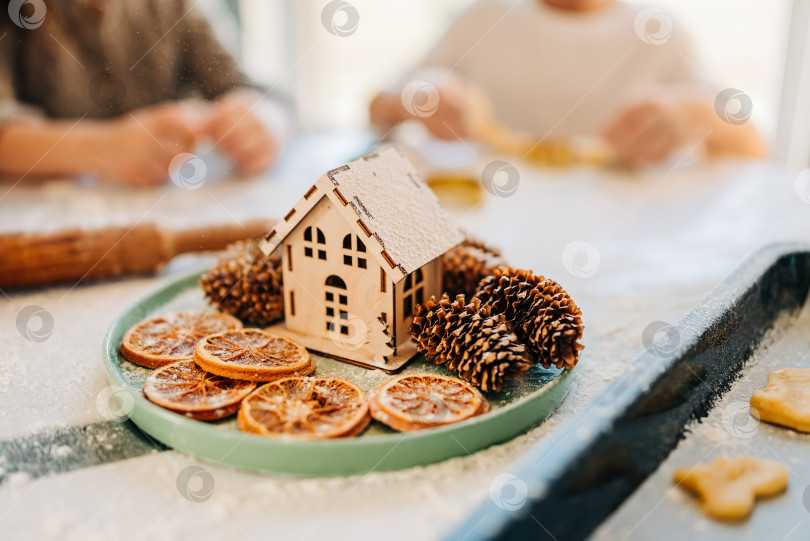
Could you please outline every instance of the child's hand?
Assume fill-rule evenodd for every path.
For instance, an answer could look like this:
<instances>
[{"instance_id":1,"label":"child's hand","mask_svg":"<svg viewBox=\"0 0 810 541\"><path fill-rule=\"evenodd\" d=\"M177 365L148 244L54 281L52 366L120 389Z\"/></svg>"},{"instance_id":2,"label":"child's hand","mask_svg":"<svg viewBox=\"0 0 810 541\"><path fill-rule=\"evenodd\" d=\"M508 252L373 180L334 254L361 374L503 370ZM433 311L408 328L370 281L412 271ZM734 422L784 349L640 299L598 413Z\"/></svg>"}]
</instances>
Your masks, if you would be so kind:
<instances>
[{"instance_id":1,"label":"child's hand","mask_svg":"<svg viewBox=\"0 0 810 541\"><path fill-rule=\"evenodd\" d=\"M415 73L411 79L395 90L389 90L378 95L370 104L370 119L372 124L383 130L389 130L401 122L408 120L420 121L436 137L448 140L471 137L469 110L471 101L469 85L456 76L443 70L429 69Z\"/></svg>"},{"instance_id":2,"label":"child's hand","mask_svg":"<svg viewBox=\"0 0 810 541\"><path fill-rule=\"evenodd\" d=\"M677 150L703 135L698 134L699 126L694 123L693 116L682 110L679 103L673 102L645 101L622 111L614 121L603 130L603 136L614 148L621 162L631 168L644 163L656 163L665 161Z\"/></svg>"},{"instance_id":3,"label":"child's hand","mask_svg":"<svg viewBox=\"0 0 810 541\"><path fill-rule=\"evenodd\" d=\"M210 117L206 130L216 146L232 161L240 173L248 175L259 173L269 168L276 159L279 149L279 143L266 125L258 118L258 108L263 106L260 95L248 90L233 91L211 104Z\"/></svg>"},{"instance_id":4,"label":"child's hand","mask_svg":"<svg viewBox=\"0 0 810 541\"><path fill-rule=\"evenodd\" d=\"M169 179L169 163L178 153L191 151L199 131L200 119L199 112L192 106L182 103L172 103L143 109L109 122L101 131L99 135L98 172L103 179L134 186L153 186L164 183Z\"/></svg>"},{"instance_id":5,"label":"child's hand","mask_svg":"<svg viewBox=\"0 0 810 541\"><path fill-rule=\"evenodd\" d=\"M431 77L432 81L426 81L433 84L433 92L437 93L438 101L433 112L429 115L427 110L420 110L418 102L414 104L403 103L411 118L421 121L434 136L447 140L471 138L468 110L470 101L468 88L462 80L451 74L444 74ZM421 99L430 99L426 93ZM403 94L403 100L410 97ZM419 99L418 93L414 98Z\"/></svg>"}]
</instances>

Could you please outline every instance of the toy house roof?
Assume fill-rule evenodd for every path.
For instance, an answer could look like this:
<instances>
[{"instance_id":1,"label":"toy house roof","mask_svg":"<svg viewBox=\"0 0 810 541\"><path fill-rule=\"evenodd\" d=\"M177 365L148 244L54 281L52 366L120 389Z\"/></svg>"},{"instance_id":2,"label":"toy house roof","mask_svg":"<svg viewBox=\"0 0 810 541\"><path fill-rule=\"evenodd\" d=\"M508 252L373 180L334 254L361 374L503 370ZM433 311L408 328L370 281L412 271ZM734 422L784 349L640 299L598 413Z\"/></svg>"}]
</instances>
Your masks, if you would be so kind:
<instances>
[{"instance_id":1,"label":"toy house roof","mask_svg":"<svg viewBox=\"0 0 810 541\"><path fill-rule=\"evenodd\" d=\"M365 243L370 251L375 254L395 282L443 254L463 240L463 236L431 190L420 177L414 167L399 150L392 148L360 159L328 172L320 178L288 214L268 233L262 247L265 254L271 253L324 196L329 198Z\"/></svg>"}]
</instances>

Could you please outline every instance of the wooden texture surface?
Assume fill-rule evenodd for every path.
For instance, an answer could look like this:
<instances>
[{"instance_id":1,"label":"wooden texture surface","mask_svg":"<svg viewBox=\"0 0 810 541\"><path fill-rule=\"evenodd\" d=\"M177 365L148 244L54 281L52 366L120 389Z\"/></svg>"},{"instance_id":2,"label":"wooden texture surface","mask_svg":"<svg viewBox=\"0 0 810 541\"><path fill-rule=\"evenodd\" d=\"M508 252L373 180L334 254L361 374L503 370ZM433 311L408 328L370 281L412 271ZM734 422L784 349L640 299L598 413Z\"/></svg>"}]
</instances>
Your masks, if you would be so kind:
<instances>
[{"instance_id":1,"label":"wooden texture surface","mask_svg":"<svg viewBox=\"0 0 810 541\"><path fill-rule=\"evenodd\" d=\"M227 223L180 230L173 230L150 223L94 229L74 229L45 233L11 233L0 235L0 289L12 289L72 282L118 276L147 273L155 270L175 256L184 253L220 249L234 241L259 235L267 231L272 223L266 220L256 220L240 225Z\"/></svg>"}]
</instances>

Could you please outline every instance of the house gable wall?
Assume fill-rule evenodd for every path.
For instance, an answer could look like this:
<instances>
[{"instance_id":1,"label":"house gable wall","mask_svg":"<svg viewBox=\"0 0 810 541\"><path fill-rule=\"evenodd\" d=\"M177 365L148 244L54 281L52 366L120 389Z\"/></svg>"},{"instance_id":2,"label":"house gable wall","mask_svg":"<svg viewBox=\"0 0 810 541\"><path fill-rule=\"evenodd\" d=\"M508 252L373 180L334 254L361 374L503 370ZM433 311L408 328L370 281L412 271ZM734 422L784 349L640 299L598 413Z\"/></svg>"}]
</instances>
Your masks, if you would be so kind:
<instances>
[{"instance_id":1,"label":"house gable wall","mask_svg":"<svg viewBox=\"0 0 810 541\"><path fill-rule=\"evenodd\" d=\"M389 323L392 319L393 303L393 286L379 262L368 250L364 253L357 249L357 235L355 229L344 218L330 198L322 197L285 237L280 247L282 257L285 300L285 323L288 329L295 332L342 340L358 340L371 321L385 313ZM329 275L339 276L346 286L346 303L342 305L339 290L324 286ZM351 250L346 250L342 245L347 234L352 235ZM312 241L305 241L304 233L308 227L312 228ZM318 244L318 228L323 233L324 243ZM358 267L358 258L365 259L366 269ZM327 315L327 308L333 308L334 320ZM344 256L350 256L352 265L344 264ZM333 321L333 331L327 328L327 321ZM318 258L320 251L325 252L326 260ZM326 291L332 292L332 301L327 300ZM345 319L340 319L340 310L347 312ZM347 326L347 334L341 334L341 326ZM385 292L381 292L381 282L386 282ZM313 252L309 258L305 251L308 247ZM389 332L394 333L393 327Z\"/></svg>"}]
</instances>

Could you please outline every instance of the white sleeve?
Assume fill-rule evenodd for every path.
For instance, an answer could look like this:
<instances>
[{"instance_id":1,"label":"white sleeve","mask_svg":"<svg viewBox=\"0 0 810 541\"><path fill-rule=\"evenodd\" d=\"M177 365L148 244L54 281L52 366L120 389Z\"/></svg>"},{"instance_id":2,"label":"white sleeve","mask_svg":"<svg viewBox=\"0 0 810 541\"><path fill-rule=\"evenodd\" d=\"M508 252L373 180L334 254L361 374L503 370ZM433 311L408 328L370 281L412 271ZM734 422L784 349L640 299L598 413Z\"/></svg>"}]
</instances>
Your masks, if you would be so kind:
<instances>
[{"instance_id":1,"label":"white sleeve","mask_svg":"<svg viewBox=\"0 0 810 541\"><path fill-rule=\"evenodd\" d=\"M693 38L683 29L672 33L671 40L666 44L668 56L665 69L661 73L662 80L658 83L668 85L676 85L683 84L706 88L714 86L714 81L704 60L695 47Z\"/></svg>"},{"instance_id":2,"label":"white sleeve","mask_svg":"<svg viewBox=\"0 0 810 541\"><path fill-rule=\"evenodd\" d=\"M511 3L506 0L479 0L456 18L451 24L444 35L418 66L422 68L435 67L456 67L479 42L488 32L492 25L501 19L511 9Z\"/></svg>"}]
</instances>

